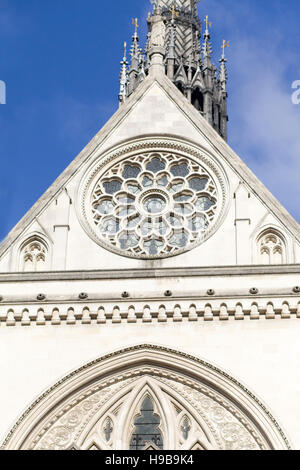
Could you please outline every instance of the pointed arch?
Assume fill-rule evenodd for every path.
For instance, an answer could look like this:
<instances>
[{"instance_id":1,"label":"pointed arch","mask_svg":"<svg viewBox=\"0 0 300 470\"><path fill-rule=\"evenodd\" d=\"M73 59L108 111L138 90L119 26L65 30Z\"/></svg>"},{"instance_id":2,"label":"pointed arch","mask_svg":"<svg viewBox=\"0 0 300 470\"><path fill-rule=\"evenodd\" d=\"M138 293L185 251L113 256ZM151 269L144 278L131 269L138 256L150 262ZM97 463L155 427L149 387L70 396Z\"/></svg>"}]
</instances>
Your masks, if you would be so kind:
<instances>
[{"instance_id":1,"label":"pointed arch","mask_svg":"<svg viewBox=\"0 0 300 470\"><path fill-rule=\"evenodd\" d=\"M196 440L193 444L193 445L188 449L192 451L199 450L205 450L205 449L202 445L200 441Z\"/></svg>"},{"instance_id":2,"label":"pointed arch","mask_svg":"<svg viewBox=\"0 0 300 470\"><path fill-rule=\"evenodd\" d=\"M33 232L22 239L19 245L17 253L17 271L24 272L22 271L32 272L45 271L51 267L51 245L45 235L41 233L37 232Z\"/></svg>"},{"instance_id":3,"label":"pointed arch","mask_svg":"<svg viewBox=\"0 0 300 470\"><path fill-rule=\"evenodd\" d=\"M291 447L277 422L256 397L249 390L227 374L214 366L196 357L155 345L139 345L113 353L87 364L58 382L33 403L18 421L5 440L2 447L7 450L44 449L59 450L73 447L85 449L97 448L104 449L109 447L109 441L105 441L105 432L102 428L105 417L110 416L114 424L114 434L110 449L128 449L135 416L139 413L141 404L147 395L153 400L153 410L160 418L159 427L164 439L164 449L196 448L207 449L287 449ZM186 440L179 439L181 419L175 420L179 415L187 416L191 426L191 433Z\"/></svg>"},{"instance_id":4,"label":"pointed arch","mask_svg":"<svg viewBox=\"0 0 300 470\"><path fill-rule=\"evenodd\" d=\"M201 113L205 112L204 111L204 96L202 92L199 87L195 87L192 92L191 101L192 105Z\"/></svg>"},{"instance_id":5,"label":"pointed arch","mask_svg":"<svg viewBox=\"0 0 300 470\"><path fill-rule=\"evenodd\" d=\"M161 419L159 413L155 410L154 399L147 392L140 406L140 409L133 422L134 428L130 439L129 450L143 450L150 445L154 445L161 450L163 449L164 440L163 439L163 435L160 427L161 423Z\"/></svg>"},{"instance_id":6,"label":"pointed arch","mask_svg":"<svg viewBox=\"0 0 300 470\"><path fill-rule=\"evenodd\" d=\"M183 81L181 80L179 80L175 82L176 86L180 92L184 95L185 95L185 86Z\"/></svg>"},{"instance_id":7,"label":"pointed arch","mask_svg":"<svg viewBox=\"0 0 300 470\"><path fill-rule=\"evenodd\" d=\"M269 265L286 264L288 259L287 241L285 237L281 231L272 227L268 227L260 232L256 239L257 253L257 257L259 264Z\"/></svg>"},{"instance_id":8,"label":"pointed arch","mask_svg":"<svg viewBox=\"0 0 300 470\"><path fill-rule=\"evenodd\" d=\"M261 264L265 264L269 265L271 260L271 264L293 264L295 261L295 256L293 246L293 242L286 225L285 227L281 225L272 223L267 217L267 214L264 218L252 232L250 238L252 257L252 263L257 265ZM275 260L270 258L270 251L268 246L264 246L263 239L269 235L277 237L280 242L281 259L276 261L276 248L275 251Z\"/></svg>"},{"instance_id":9,"label":"pointed arch","mask_svg":"<svg viewBox=\"0 0 300 470\"><path fill-rule=\"evenodd\" d=\"M154 414L160 417L159 430L165 443L166 441L166 431L168 426L168 422L165 411L165 405L164 398L155 383L146 375L145 377L141 378L133 389L127 402L120 414L119 421L119 429L118 440L123 449L129 449L130 439L134 431L135 424L135 420L140 414L141 407L147 395L152 400Z\"/></svg>"}]
</instances>

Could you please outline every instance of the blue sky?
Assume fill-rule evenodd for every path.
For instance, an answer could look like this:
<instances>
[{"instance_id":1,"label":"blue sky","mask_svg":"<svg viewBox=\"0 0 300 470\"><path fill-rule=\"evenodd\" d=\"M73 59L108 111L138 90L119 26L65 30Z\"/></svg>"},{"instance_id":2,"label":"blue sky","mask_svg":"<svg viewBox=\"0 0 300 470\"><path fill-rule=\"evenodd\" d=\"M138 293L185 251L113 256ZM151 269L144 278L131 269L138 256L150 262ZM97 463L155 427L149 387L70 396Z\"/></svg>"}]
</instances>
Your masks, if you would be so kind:
<instances>
[{"instance_id":1,"label":"blue sky","mask_svg":"<svg viewBox=\"0 0 300 470\"><path fill-rule=\"evenodd\" d=\"M7 84L7 105L0 105L0 155L1 161L0 184L0 240L4 237L117 109L118 77L124 39L130 41L132 33L131 17L140 17L141 35L145 37L147 12L152 8L149 0L116 0L109 2L94 0L0 0L0 79ZM227 52L229 75L229 144L300 223L300 105L296 106L291 103L291 85L294 80L300 80L300 34L299 30L300 4L299 0L201 0L198 11L202 20L208 13L212 22L212 39L217 60L220 54L220 45L223 38L230 41L230 48Z\"/></svg>"}]
</instances>

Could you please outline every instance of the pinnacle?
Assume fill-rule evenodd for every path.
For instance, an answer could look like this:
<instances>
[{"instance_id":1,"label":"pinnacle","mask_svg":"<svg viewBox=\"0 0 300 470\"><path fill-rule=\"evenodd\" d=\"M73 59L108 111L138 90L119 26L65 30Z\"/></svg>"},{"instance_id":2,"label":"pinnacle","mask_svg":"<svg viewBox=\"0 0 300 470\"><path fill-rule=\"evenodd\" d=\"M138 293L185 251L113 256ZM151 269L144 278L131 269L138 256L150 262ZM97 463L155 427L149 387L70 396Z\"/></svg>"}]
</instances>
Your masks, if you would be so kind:
<instances>
[{"instance_id":1,"label":"pinnacle","mask_svg":"<svg viewBox=\"0 0 300 470\"><path fill-rule=\"evenodd\" d=\"M155 73L164 73L222 136L226 139L226 128L227 118L226 103L224 99L224 91L226 92L227 75L225 50L229 43L223 42L223 51L219 72L212 62L212 56L213 52L210 29L212 24L207 15L204 20L205 26L203 36L201 32L202 24L198 15L197 6L199 0L151 0L153 7L153 14L149 13L147 18L148 28L147 42L144 53L139 44L138 26L138 18L133 19L134 32L130 52L131 62L128 70L128 64L121 63L122 67L119 99L122 104L135 90L147 75Z\"/></svg>"}]
</instances>

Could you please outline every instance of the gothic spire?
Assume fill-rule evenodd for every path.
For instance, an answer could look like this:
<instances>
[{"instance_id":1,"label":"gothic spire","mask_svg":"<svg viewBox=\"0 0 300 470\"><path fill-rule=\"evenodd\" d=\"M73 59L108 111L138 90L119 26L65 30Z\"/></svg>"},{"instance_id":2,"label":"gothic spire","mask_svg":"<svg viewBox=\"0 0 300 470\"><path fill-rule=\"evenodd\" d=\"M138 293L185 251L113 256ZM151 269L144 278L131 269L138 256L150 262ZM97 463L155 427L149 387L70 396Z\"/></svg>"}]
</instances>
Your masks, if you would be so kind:
<instances>
[{"instance_id":1,"label":"gothic spire","mask_svg":"<svg viewBox=\"0 0 300 470\"><path fill-rule=\"evenodd\" d=\"M175 6L173 7L180 9L184 9L187 11L192 12L196 17L197 13L197 4L201 0L150 0L153 5L154 9L154 10L160 8L169 8L173 5Z\"/></svg>"},{"instance_id":2,"label":"gothic spire","mask_svg":"<svg viewBox=\"0 0 300 470\"><path fill-rule=\"evenodd\" d=\"M227 43L224 39L223 41L222 48L222 55L220 61L219 61L221 65L220 64L220 69L219 78L222 88L223 91L226 91L227 77L228 79L227 69L226 64L227 60L225 56L225 48L230 46L228 41Z\"/></svg>"},{"instance_id":3,"label":"gothic spire","mask_svg":"<svg viewBox=\"0 0 300 470\"><path fill-rule=\"evenodd\" d=\"M202 64L201 49L201 29L199 33L199 31L196 31L195 37L194 48L194 52L195 62L198 68Z\"/></svg>"},{"instance_id":4,"label":"gothic spire","mask_svg":"<svg viewBox=\"0 0 300 470\"><path fill-rule=\"evenodd\" d=\"M206 66L210 65L210 63L212 52L212 48L210 40L210 35L209 28L210 26L211 28L212 24L208 19L208 14L205 19L206 29L205 28L204 38L203 49L204 65Z\"/></svg>"},{"instance_id":5,"label":"gothic spire","mask_svg":"<svg viewBox=\"0 0 300 470\"><path fill-rule=\"evenodd\" d=\"M132 19L132 23L134 27L134 33L132 37L132 43L130 53L131 58L131 62L129 70L129 74L128 91L130 95L139 83L141 64L141 59L143 62L143 52L139 45L138 26L139 28L138 19L136 18Z\"/></svg>"},{"instance_id":6,"label":"gothic spire","mask_svg":"<svg viewBox=\"0 0 300 470\"><path fill-rule=\"evenodd\" d=\"M126 42L124 42L124 56L122 61L121 62L120 84L119 100L120 104L124 102L126 100L128 89L127 91L128 85L128 71L127 66L128 66L126 50L127 46Z\"/></svg>"},{"instance_id":7,"label":"gothic spire","mask_svg":"<svg viewBox=\"0 0 300 470\"><path fill-rule=\"evenodd\" d=\"M138 27L139 27L137 18L133 19L132 20L132 25L133 23L135 29L132 38L132 44L130 53L131 57L131 64L130 69L138 70L140 53L139 41L138 32Z\"/></svg>"},{"instance_id":8,"label":"gothic spire","mask_svg":"<svg viewBox=\"0 0 300 470\"><path fill-rule=\"evenodd\" d=\"M144 54L142 50L143 49L140 49L139 58L139 72L138 76L139 82L143 81L144 80L146 76L145 67L145 59Z\"/></svg>"},{"instance_id":9,"label":"gothic spire","mask_svg":"<svg viewBox=\"0 0 300 470\"><path fill-rule=\"evenodd\" d=\"M138 28L138 19L133 19L134 31L130 53L131 57L131 63L128 72L126 63L122 64L121 102L135 90L147 74L165 73L168 77L182 93L222 137L226 138L227 132L227 113L226 104L227 96L226 87L227 77L225 51L226 42L220 62L220 69L217 75L217 69L212 61L212 50L210 29L212 25L206 15L204 33L202 38L202 26L198 15L197 6L200 0L150 0L153 5L153 12L147 15L148 31L145 55L139 45Z\"/></svg>"},{"instance_id":10,"label":"gothic spire","mask_svg":"<svg viewBox=\"0 0 300 470\"><path fill-rule=\"evenodd\" d=\"M168 77L172 80L174 76L175 69L176 53L176 30L175 17L179 17L179 13L176 10L173 3L171 10L172 16L171 20L168 25L168 33L167 50L167 54L166 58L167 62L167 73Z\"/></svg>"}]
</instances>

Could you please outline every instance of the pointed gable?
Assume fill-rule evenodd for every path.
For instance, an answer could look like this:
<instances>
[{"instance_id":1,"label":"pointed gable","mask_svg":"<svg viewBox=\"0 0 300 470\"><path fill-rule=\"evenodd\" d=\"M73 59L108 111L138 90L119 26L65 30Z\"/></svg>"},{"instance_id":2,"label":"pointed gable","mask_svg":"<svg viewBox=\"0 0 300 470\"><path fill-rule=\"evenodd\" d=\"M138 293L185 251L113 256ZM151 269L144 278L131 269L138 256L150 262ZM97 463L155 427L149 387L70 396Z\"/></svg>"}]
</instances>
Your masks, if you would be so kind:
<instances>
[{"instance_id":1,"label":"pointed gable","mask_svg":"<svg viewBox=\"0 0 300 470\"><path fill-rule=\"evenodd\" d=\"M300 237L299 224L294 220L224 141L186 99L167 77L159 72L146 78L136 91L118 111L11 232L1 245L0 255L4 261L10 251L10 270L17 271L17 253L20 249L20 244L26 234L30 234L33 222L40 223L51 240L45 237L45 243L51 244L54 239L52 270L73 269L96 269L101 263L101 267L117 265L125 267L129 265L137 266L136 262L109 252L98 246L85 232L82 227L82 222L78 216L78 190L84 174L106 155L121 146L148 138L164 138L183 142L197 149L222 167L227 180L227 214L222 225L214 235L197 248L178 257L165 259L163 265L170 266L185 263L189 265L209 265L250 264L254 261L252 234L255 226L259 225L259 221L268 216L272 218L273 225L284 231L290 245L296 244L296 253ZM225 235L230 245L226 253L221 254L213 247L218 245ZM73 250L81 252L80 261L74 262ZM234 240L237 233L242 241L239 247L235 246ZM238 190L240 183L244 184L244 193ZM7 262L3 262L3 269L7 270ZM290 258L290 262L296 262L295 258Z\"/></svg>"},{"instance_id":2,"label":"pointed gable","mask_svg":"<svg viewBox=\"0 0 300 470\"><path fill-rule=\"evenodd\" d=\"M205 84L203 78L200 68L198 67L192 81L192 87L195 89L199 87L202 91L205 87Z\"/></svg>"}]
</instances>

